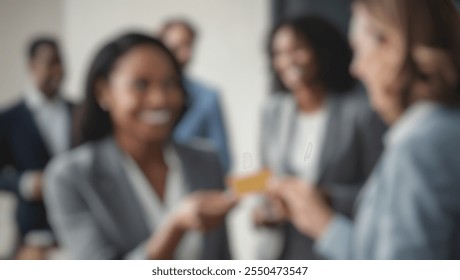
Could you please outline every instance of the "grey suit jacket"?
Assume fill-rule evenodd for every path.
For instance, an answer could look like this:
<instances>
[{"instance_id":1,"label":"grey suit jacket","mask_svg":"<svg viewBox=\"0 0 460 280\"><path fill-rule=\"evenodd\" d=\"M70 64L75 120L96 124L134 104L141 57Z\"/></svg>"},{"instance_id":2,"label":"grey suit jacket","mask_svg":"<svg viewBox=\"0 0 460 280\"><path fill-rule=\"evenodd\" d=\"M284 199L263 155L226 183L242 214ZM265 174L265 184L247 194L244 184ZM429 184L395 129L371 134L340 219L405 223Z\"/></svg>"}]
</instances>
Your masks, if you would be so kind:
<instances>
[{"instance_id":1,"label":"grey suit jacket","mask_svg":"<svg viewBox=\"0 0 460 280\"><path fill-rule=\"evenodd\" d=\"M131 186L126 173L122 166L122 155L113 138L109 137L100 141L83 145L70 152L59 157L52 162L46 171L45 199L50 221L60 243L70 254L72 258L81 259L124 259L146 257L145 243L151 234L145 221L144 214ZM175 148L182 164L186 179L190 187L190 192L209 189L224 189L223 174L220 165L218 156L209 150L202 148L175 144ZM229 254L226 227L222 226L204 236L202 259L229 259Z\"/></svg>"},{"instance_id":2,"label":"grey suit jacket","mask_svg":"<svg viewBox=\"0 0 460 280\"><path fill-rule=\"evenodd\" d=\"M327 257L335 259L460 259L460 109L448 109L439 106L422 114L408 122L406 117L404 129L400 120L396 126L399 132L395 134L392 127L390 141L386 141L386 150L358 200L357 213L354 223L341 215L336 215L325 234L317 242L315 249Z\"/></svg>"},{"instance_id":3,"label":"grey suit jacket","mask_svg":"<svg viewBox=\"0 0 460 280\"><path fill-rule=\"evenodd\" d=\"M319 173L318 180L310 183L318 185L329 193L333 209L351 218L356 197L382 152L382 136L386 128L384 124L371 109L366 95L361 90L344 94L331 94L328 101L329 113L323 146L320 154ZM287 166L287 158L295 126L297 107L296 102L291 94L275 94L269 101L263 111L262 140L262 158L263 164L278 175L283 176L290 175ZM290 223L284 229L284 248L281 254L280 259L314 259L319 257L312 251L313 241L297 231Z\"/></svg>"}]
</instances>

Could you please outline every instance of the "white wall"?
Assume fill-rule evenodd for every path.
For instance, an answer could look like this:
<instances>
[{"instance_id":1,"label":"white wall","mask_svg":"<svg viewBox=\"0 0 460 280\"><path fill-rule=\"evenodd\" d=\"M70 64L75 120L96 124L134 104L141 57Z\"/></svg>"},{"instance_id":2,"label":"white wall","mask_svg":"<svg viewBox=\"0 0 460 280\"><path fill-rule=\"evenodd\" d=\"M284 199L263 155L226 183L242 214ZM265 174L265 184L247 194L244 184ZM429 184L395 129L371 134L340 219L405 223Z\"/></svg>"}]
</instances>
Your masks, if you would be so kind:
<instances>
[{"instance_id":1,"label":"white wall","mask_svg":"<svg viewBox=\"0 0 460 280\"><path fill-rule=\"evenodd\" d=\"M99 46L109 38L125 30L142 30L152 33L159 28L162 22L170 17L187 17L199 30L199 37L195 57L190 69L191 73L221 90L223 104L230 134L235 172L239 174L256 170L258 163L258 148L259 116L260 106L267 93L268 79L267 71L268 67L265 55L265 42L270 13L268 0L60 0L0 0L0 35L3 41L0 47L0 106L18 97L17 92L23 87L25 70L23 56L25 44L31 35L38 33L53 33L61 37L66 65L66 73L65 90L71 98L77 100L82 99L85 75L91 59ZM236 239L234 252L237 258L253 258L251 231L249 216L242 207L231 216L232 232L232 239ZM244 170L242 164L242 153L252 153L254 167Z\"/></svg>"},{"instance_id":2,"label":"white wall","mask_svg":"<svg viewBox=\"0 0 460 280\"><path fill-rule=\"evenodd\" d=\"M1 40L0 47L0 107L3 107L12 102L19 97L19 92L23 89L27 78L26 53L28 44L31 39L38 35L51 35L59 37L62 32L62 1L58 0L42 0L38 1L24 0L0 0L0 36Z\"/></svg>"}]
</instances>

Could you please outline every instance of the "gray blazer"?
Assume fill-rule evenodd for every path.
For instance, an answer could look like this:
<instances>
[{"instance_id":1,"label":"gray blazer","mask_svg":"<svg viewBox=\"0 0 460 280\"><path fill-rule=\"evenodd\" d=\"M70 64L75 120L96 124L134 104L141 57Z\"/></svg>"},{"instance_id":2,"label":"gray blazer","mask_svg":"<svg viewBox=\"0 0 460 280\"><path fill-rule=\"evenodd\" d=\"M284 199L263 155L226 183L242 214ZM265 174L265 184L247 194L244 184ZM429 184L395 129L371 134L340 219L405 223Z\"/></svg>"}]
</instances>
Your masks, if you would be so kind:
<instances>
[{"instance_id":1,"label":"gray blazer","mask_svg":"<svg viewBox=\"0 0 460 280\"><path fill-rule=\"evenodd\" d=\"M319 174L317 182L311 182L321 187L329 193L333 209L351 218L355 198L371 172L381 153L383 147L382 142L382 136L386 127L371 109L366 95L361 91L343 94L330 94L328 102L329 114L322 151L320 153ZM263 111L262 138L262 160L263 164L278 175L290 175L287 166L287 158L295 125L297 106L296 102L291 94L275 94L269 101ZM300 233L290 224L284 228L284 248L281 254L280 259L315 259L320 257L313 253L313 241Z\"/></svg>"},{"instance_id":2,"label":"gray blazer","mask_svg":"<svg viewBox=\"0 0 460 280\"><path fill-rule=\"evenodd\" d=\"M354 222L340 215L336 215L325 234L317 242L315 249L328 258L339 259L460 259L460 111L437 107L409 119L405 117L404 126L400 120L391 130L386 142L386 150L358 200L357 214Z\"/></svg>"},{"instance_id":3,"label":"gray blazer","mask_svg":"<svg viewBox=\"0 0 460 280\"><path fill-rule=\"evenodd\" d=\"M131 186L126 173L122 166L122 155L113 138L109 137L103 140L83 145L70 152L55 159L46 170L45 200L51 224L56 233L59 242L70 254L72 258L81 259L113 259L146 258L145 243L151 234L145 221L144 214ZM203 148L175 144L175 148L182 164L186 179L190 187L190 192L209 189L224 189L223 175L217 154ZM222 226L204 236L202 259L230 259L227 237L226 226Z\"/></svg>"}]
</instances>

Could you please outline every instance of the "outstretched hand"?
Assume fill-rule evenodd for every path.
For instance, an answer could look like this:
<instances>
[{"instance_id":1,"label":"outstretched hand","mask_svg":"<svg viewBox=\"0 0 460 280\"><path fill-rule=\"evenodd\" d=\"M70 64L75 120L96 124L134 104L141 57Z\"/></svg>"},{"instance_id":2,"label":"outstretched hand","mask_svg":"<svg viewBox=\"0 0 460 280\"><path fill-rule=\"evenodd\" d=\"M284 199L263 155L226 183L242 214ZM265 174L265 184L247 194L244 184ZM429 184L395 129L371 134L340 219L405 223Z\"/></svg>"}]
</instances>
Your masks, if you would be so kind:
<instances>
[{"instance_id":1,"label":"outstretched hand","mask_svg":"<svg viewBox=\"0 0 460 280\"><path fill-rule=\"evenodd\" d=\"M220 191L202 191L200 192L195 192L188 197L181 206L176 214L177 221L182 229L186 231L189 230L198 230L203 232L207 232L215 228L221 224L229 211L237 204L238 200L236 196L229 193L225 193Z\"/></svg>"},{"instance_id":2,"label":"outstretched hand","mask_svg":"<svg viewBox=\"0 0 460 280\"><path fill-rule=\"evenodd\" d=\"M321 236L326 230L334 214L333 210L329 207L327 202L323 195L317 187L296 178L284 178L282 179L274 179L269 182L268 190L271 195L280 199L286 208L288 218L299 231L315 239Z\"/></svg>"}]
</instances>

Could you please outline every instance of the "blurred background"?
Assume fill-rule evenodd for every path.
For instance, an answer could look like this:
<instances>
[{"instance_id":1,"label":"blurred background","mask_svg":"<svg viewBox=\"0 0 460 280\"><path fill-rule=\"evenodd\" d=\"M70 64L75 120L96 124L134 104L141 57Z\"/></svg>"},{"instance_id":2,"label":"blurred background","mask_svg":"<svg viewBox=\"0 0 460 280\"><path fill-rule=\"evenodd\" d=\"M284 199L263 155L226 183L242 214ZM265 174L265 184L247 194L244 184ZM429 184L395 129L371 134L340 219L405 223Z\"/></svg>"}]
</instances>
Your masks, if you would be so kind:
<instances>
[{"instance_id":1,"label":"blurred background","mask_svg":"<svg viewBox=\"0 0 460 280\"><path fill-rule=\"evenodd\" d=\"M350 11L350 0L143 0L0 0L0 108L4 108L19 99L27 81L26 48L32 38L43 35L49 35L58 38L62 48L66 73L63 91L67 97L76 102L82 99L85 74L92 56L101 43L113 36L127 30L140 30L153 35L165 20L172 18L184 18L193 23L199 33L193 58L189 71L192 75L209 82L220 90L222 103L229 133L233 162L232 173L241 174L259 169L258 152L259 122L260 108L264 99L271 91L271 80L270 67L266 49L268 33L275 24L286 18L306 14L319 14L331 20L342 32L347 33ZM236 258L249 259L254 257L251 239L251 227L248 215L244 215L244 204L231 216L231 238L237 238L241 241L237 243L232 242L232 249ZM15 201L11 196L1 193L0 198L0 258L10 250L15 232L12 213ZM243 154L250 154L250 164L243 165Z\"/></svg>"}]
</instances>

